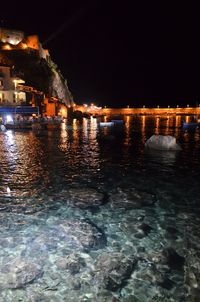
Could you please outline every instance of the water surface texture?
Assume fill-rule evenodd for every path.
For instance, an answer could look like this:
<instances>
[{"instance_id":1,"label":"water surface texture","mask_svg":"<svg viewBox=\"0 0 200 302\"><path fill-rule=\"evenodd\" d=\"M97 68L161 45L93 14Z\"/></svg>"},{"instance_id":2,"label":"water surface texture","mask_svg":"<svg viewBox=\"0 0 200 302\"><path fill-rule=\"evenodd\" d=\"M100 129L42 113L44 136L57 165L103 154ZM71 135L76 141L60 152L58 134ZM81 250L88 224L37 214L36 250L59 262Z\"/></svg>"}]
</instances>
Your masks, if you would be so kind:
<instances>
[{"instance_id":1,"label":"water surface texture","mask_svg":"<svg viewBox=\"0 0 200 302\"><path fill-rule=\"evenodd\" d=\"M145 116L135 117L125 116L123 125L111 127L99 127L99 120L95 118L63 123L61 129L56 131L12 131L0 132L0 225L1 229L0 244L0 302L20 301L35 302L40 301L107 302L192 301L199 301L200 293L200 240L199 231L200 217L199 213L200 195L199 189L200 161L200 130L190 131L183 131L181 125L184 120L189 121L193 117L151 117ZM181 147L182 151L147 151L144 146L147 139L153 134L174 135Z\"/></svg>"}]
</instances>

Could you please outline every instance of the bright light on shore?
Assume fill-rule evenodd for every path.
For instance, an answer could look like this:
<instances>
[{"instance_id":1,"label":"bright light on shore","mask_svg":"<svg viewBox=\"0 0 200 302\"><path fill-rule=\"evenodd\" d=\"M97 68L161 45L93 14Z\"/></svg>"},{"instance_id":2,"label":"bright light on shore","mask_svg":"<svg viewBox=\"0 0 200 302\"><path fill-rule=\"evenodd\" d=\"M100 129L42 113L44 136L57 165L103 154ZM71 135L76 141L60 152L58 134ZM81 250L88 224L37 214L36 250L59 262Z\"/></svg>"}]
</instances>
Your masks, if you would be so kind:
<instances>
[{"instance_id":1,"label":"bright light on shore","mask_svg":"<svg viewBox=\"0 0 200 302\"><path fill-rule=\"evenodd\" d=\"M6 118L7 123L9 123L13 122L13 119L11 115L7 115Z\"/></svg>"}]
</instances>

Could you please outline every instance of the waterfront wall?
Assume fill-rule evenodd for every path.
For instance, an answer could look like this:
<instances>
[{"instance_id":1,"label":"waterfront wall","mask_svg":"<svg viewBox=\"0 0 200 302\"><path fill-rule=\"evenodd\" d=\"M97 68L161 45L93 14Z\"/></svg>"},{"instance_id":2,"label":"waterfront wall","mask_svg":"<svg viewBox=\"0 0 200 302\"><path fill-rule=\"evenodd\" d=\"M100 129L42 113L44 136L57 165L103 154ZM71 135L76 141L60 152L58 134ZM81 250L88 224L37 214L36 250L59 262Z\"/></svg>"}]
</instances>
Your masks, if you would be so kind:
<instances>
[{"instance_id":1,"label":"waterfront wall","mask_svg":"<svg viewBox=\"0 0 200 302\"><path fill-rule=\"evenodd\" d=\"M101 115L193 115L200 114L200 107L196 107L176 108L99 108L97 109L92 107L76 106L75 110L79 110L84 113L87 113Z\"/></svg>"}]
</instances>

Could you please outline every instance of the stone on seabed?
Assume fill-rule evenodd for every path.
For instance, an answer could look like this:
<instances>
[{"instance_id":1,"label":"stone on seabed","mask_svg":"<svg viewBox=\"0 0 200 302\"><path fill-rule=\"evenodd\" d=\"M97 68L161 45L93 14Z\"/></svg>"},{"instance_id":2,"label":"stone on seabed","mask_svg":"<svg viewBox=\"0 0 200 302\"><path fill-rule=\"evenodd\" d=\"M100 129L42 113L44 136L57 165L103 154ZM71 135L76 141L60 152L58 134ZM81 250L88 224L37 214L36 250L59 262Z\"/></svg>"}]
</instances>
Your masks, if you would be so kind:
<instances>
[{"instance_id":1,"label":"stone on seabed","mask_svg":"<svg viewBox=\"0 0 200 302\"><path fill-rule=\"evenodd\" d=\"M9 288L13 289L20 288L29 283L33 281L37 278L41 276L43 272L41 267L39 265L19 257L13 260L14 261L9 262L2 267L0 273L0 288L4 289L5 288Z\"/></svg>"}]
</instances>

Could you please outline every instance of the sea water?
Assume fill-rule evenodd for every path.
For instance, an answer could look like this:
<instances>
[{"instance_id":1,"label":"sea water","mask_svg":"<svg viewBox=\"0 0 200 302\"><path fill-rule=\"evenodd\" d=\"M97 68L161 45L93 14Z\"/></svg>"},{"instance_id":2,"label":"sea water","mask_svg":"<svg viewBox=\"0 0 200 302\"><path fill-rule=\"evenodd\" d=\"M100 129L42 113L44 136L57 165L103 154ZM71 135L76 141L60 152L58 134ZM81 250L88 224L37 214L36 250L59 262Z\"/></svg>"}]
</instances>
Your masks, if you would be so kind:
<instances>
[{"instance_id":1,"label":"sea water","mask_svg":"<svg viewBox=\"0 0 200 302\"><path fill-rule=\"evenodd\" d=\"M112 127L99 127L99 119L93 118L63 123L61 129L50 131L10 131L0 132L0 225L1 229L0 242L0 301L66 301L71 302L88 301L121 301L125 302L172 301L199 301L200 259L199 213L200 195L199 183L200 169L200 130L183 131L181 126L186 117L175 116L159 117L140 116L138 117L124 116L124 124L116 125ZM181 151L167 151L147 150L144 142L154 134L173 135L181 147Z\"/></svg>"}]
</instances>

